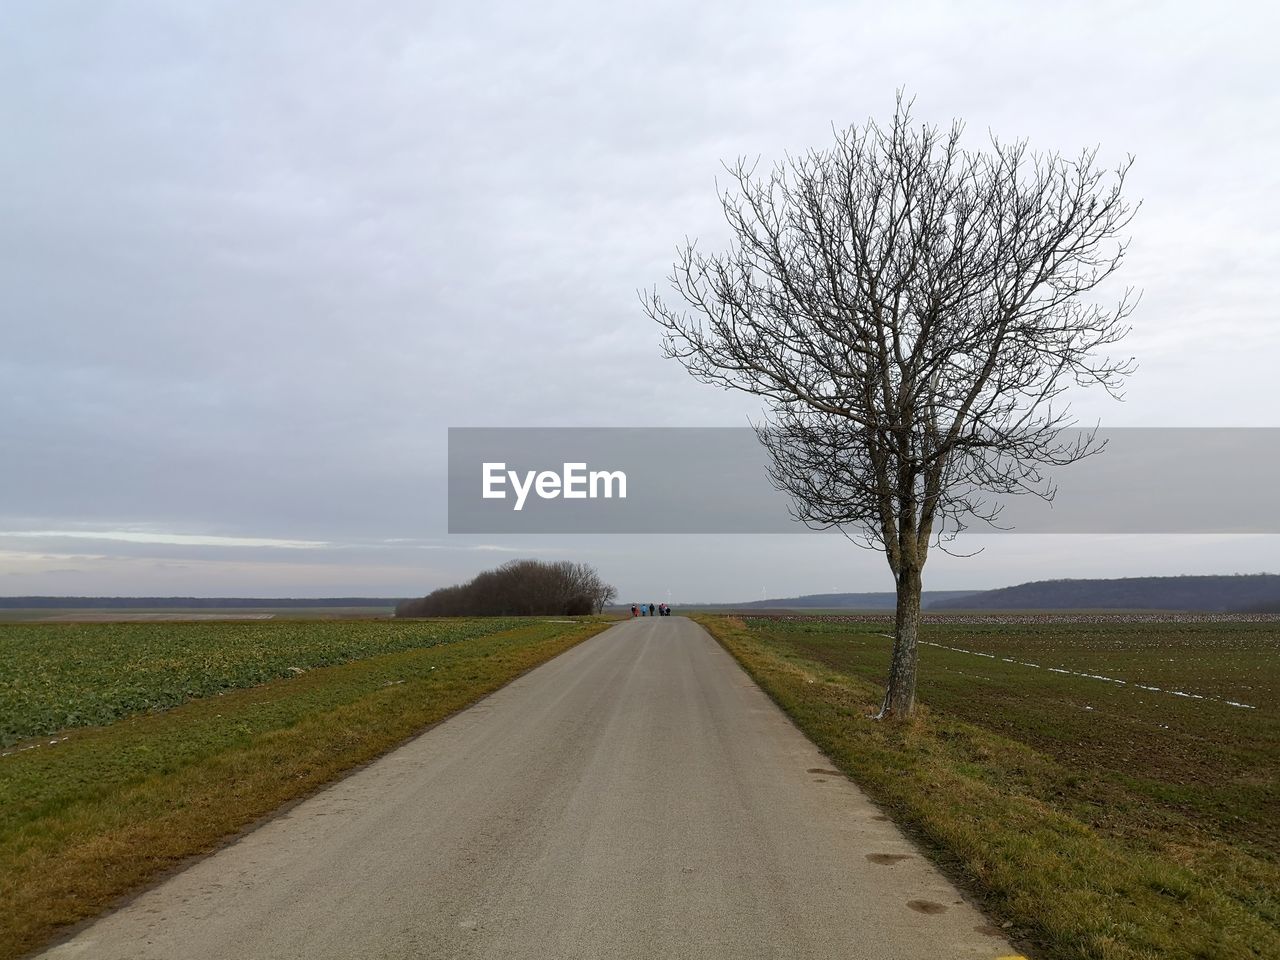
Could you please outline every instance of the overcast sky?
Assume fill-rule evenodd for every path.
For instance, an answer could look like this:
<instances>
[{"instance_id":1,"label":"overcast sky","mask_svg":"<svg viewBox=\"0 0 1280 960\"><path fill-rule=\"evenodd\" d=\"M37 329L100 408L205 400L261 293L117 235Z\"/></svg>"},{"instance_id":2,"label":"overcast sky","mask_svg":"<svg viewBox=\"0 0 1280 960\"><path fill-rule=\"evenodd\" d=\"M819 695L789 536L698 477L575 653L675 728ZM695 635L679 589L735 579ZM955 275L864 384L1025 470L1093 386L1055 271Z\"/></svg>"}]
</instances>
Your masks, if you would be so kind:
<instances>
[{"instance_id":1,"label":"overcast sky","mask_svg":"<svg viewBox=\"0 0 1280 960\"><path fill-rule=\"evenodd\" d=\"M1280 23L1272 3L644 3L226 2L5 1L0 17L0 594L416 595L517 555L592 560L627 599L723 599L892 587L883 559L830 536L449 538L443 490L447 427L741 425L757 408L748 399L698 384L660 353L658 331L639 309L635 290L662 281L684 236L724 241L714 189L722 160L825 146L836 127L890 115L896 88L914 95L919 120L965 119L974 148L988 131L1066 153L1097 143L1108 166L1137 155L1128 193L1143 202L1122 280L1146 291L1126 347L1141 363L1123 404L1085 397L1078 411L1111 426L1277 426L1280 98L1274 46ZM979 558L931 558L926 587L984 587L1047 577L1275 571L1280 537L1045 537L989 536Z\"/></svg>"}]
</instances>

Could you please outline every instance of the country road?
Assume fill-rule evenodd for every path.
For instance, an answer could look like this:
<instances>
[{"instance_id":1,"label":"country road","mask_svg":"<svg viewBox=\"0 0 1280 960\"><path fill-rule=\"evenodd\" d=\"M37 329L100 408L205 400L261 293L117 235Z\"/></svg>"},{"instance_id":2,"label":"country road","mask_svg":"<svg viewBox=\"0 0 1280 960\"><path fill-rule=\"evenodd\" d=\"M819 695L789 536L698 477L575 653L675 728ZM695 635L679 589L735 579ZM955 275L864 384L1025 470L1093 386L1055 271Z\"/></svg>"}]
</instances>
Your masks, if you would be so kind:
<instances>
[{"instance_id":1,"label":"country road","mask_svg":"<svg viewBox=\"0 0 1280 960\"><path fill-rule=\"evenodd\" d=\"M704 631L689 620L675 617L628 620L593 638L163 883L41 956L101 960L389 960L403 958L529 958L535 960L702 958L856 958L894 960L1004 957L1015 953L959 895L793 725Z\"/></svg>"}]
</instances>

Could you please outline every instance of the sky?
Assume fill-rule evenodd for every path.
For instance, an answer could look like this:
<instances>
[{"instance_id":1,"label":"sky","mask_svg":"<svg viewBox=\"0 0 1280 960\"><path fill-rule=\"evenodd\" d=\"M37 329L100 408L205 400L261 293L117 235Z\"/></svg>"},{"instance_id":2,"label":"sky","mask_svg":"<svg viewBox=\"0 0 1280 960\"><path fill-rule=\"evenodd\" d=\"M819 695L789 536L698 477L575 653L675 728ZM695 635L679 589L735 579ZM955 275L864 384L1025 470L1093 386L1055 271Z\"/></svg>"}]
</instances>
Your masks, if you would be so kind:
<instances>
[{"instance_id":1,"label":"sky","mask_svg":"<svg viewBox=\"0 0 1280 960\"><path fill-rule=\"evenodd\" d=\"M1123 403L1085 394L1076 412L1108 426L1280 426L1274 384L1280 349L1276 264L1280 259L1280 87L1273 50L1280 14L1267 3L733 3L605 5L581 2L149 2L10 0L0 7L0 551L0 595L411 596L520 556L589 561L628 599L725 600L893 587L884 559L834 536L450 537L444 491L449 426L742 426L760 410L751 398L699 384L661 353L659 331L640 309L636 290L662 283L685 237L715 247L727 239L715 192L726 161L759 155L765 163L830 143L836 129L892 115L895 91L905 90L922 122L966 121L966 145L981 148L988 132L1068 155L1096 144L1107 167L1136 157L1126 195L1143 202L1118 282L1144 291L1126 347L1140 363ZM927 589L977 588L1051 577L1253 572L1280 569L1278 536L1032 536L971 537L963 559L935 554L925 572Z\"/></svg>"}]
</instances>

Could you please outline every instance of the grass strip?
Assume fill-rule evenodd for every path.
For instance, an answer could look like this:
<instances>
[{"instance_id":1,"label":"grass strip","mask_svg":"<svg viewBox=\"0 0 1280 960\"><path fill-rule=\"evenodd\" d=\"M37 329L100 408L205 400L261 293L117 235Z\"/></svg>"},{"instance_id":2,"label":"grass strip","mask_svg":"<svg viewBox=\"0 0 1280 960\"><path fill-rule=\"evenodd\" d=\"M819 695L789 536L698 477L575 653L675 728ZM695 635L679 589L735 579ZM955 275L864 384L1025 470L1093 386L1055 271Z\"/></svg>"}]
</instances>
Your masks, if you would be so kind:
<instances>
[{"instance_id":1,"label":"grass strip","mask_svg":"<svg viewBox=\"0 0 1280 960\"><path fill-rule=\"evenodd\" d=\"M1045 796L1039 785L1052 784L1051 794L1083 778L1028 745L942 714L927 712L908 724L878 724L869 720L881 694L878 686L804 657L777 640L761 638L737 617L696 617L819 747L924 846L949 875L981 899L994 917L1011 925L1010 932L1033 945L1045 960L1205 960L1238 960L1280 957L1275 897L1256 893L1276 877L1274 868L1219 843L1210 854L1217 861L1211 873L1195 868L1206 854L1201 847L1179 860L1176 842L1159 846L1103 834L1069 812L1071 797Z\"/></svg>"},{"instance_id":2,"label":"grass strip","mask_svg":"<svg viewBox=\"0 0 1280 960\"><path fill-rule=\"evenodd\" d=\"M600 621L560 624L539 621L475 639L370 657L191 702L162 713L140 715L103 727L69 731L56 745L18 752L0 760L0 925L0 959L21 957L69 926L97 914L123 896L142 888L190 857L213 850L228 837L289 802L305 796L611 625Z\"/></svg>"}]
</instances>

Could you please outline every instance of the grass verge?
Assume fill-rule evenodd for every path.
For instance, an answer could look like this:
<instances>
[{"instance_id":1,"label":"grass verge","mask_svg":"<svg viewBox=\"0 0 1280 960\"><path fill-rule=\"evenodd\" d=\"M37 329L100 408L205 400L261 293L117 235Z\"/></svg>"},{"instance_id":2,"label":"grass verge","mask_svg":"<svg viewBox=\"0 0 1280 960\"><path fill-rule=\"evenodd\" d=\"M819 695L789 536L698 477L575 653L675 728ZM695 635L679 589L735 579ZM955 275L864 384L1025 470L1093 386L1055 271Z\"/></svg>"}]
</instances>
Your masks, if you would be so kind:
<instances>
[{"instance_id":1,"label":"grass verge","mask_svg":"<svg viewBox=\"0 0 1280 960\"><path fill-rule=\"evenodd\" d=\"M68 926L92 916L195 855L215 849L222 841L283 805L308 794L609 626L603 621L562 624L538 621L460 642L394 652L309 671L300 675L189 702L162 713L141 714L106 726L65 732L54 746L17 752L0 760L0 922L0 958L10 960L31 951Z\"/></svg>"},{"instance_id":2,"label":"grass verge","mask_svg":"<svg viewBox=\"0 0 1280 960\"><path fill-rule=\"evenodd\" d=\"M949 874L983 901L990 912L1047 960L1145 960L1149 958L1236 960L1280 957L1276 894L1280 873L1273 859L1162 811L1158 829L1143 829L1148 804L1116 792L1120 778L1061 762L1019 739L928 709L909 724L887 725L869 721L881 693L879 685L811 657L786 639L732 617L703 616L697 618L820 748L921 842ZM1088 810L1099 796L1112 805L1092 816Z\"/></svg>"}]
</instances>

